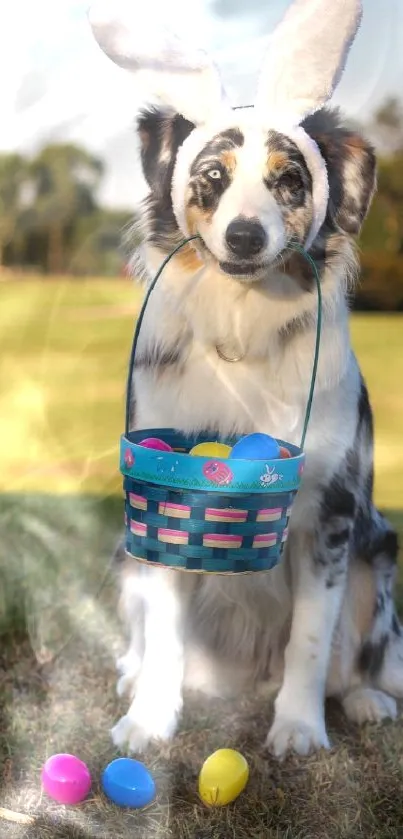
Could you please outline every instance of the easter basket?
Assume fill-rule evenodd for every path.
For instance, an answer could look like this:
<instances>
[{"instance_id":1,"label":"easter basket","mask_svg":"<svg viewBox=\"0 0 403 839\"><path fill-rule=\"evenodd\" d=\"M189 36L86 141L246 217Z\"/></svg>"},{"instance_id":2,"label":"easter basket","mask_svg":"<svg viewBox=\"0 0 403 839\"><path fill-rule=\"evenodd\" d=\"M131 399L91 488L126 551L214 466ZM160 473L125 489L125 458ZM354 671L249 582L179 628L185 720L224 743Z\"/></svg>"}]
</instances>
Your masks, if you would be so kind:
<instances>
[{"instance_id":1,"label":"easter basket","mask_svg":"<svg viewBox=\"0 0 403 839\"><path fill-rule=\"evenodd\" d=\"M126 400L126 425L120 447L120 469L124 477L126 546L127 554L146 564L202 573L235 574L270 570L280 562L287 536L292 504L300 485L305 459L303 447L311 409L318 359L321 323L321 300L319 280L313 260L305 253L314 270L318 293L318 312L315 354L301 446L278 440L279 445L287 448L291 456L283 459L249 460L190 456L189 452L196 444L211 441L211 435L188 436L172 428L158 428L130 431L134 360L143 317L149 297L167 261L188 239L179 246L163 263L147 291L135 330L129 367ZM160 438L171 447L171 452L140 446L141 441L149 437ZM232 447L239 438L220 440Z\"/></svg>"}]
</instances>

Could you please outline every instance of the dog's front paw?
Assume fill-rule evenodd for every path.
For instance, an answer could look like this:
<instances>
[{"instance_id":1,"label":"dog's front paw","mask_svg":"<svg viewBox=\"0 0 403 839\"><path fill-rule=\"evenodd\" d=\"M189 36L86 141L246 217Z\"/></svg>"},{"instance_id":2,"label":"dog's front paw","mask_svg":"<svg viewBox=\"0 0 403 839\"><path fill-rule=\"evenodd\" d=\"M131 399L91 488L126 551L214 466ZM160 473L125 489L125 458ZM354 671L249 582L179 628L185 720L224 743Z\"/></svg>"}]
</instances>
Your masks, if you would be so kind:
<instances>
[{"instance_id":1,"label":"dog's front paw","mask_svg":"<svg viewBox=\"0 0 403 839\"><path fill-rule=\"evenodd\" d=\"M114 745L123 751L127 751L137 753L142 753L147 747L152 738L149 732L135 721L128 713L121 718L115 726L111 730L111 735Z\"/></svg>"},{"instance_id":2,"label":"dog's front paw","mask_svg":"<svg viewBox=\"0 0 403 839\"><path fill-rule=\"evenodd\" d=\"M271 729L267 738L266 745L277 758L282 758L289 752L294 752L305 756L321 748L330 748L329 742L326 731L324 720L311 721L300 721L277 714Z\"/></svg>"},{"instance_id":3,"label":"dog's front paw","mask_svg":"<svg viewBox=\"0 0 403 839\"><path fill-rule=\"evenodd\" d=\"M117 683L116 690L119 697L122 697L126 692L133 696L135 692L136 683L139 672L140 672L141 662L140 658L130 651L127 654L119 658L116 663L116 668L120 676Z\"/></svg>"},{"instance_id":4,"label":"dog's front paw","mask_svg":"<svg viewBox=\"0 0 403 839\"><path fill-rule=\"evenodd\" d=\"M147 744L145 737L142 743L140 743L139 731L134 720L128 715L123 716L111 730L111 737L113 742L116 747L123 751L143 751ZM133 746L132 743L132 735L133 737Z\"/></svg>"},{"instance_id":5,"label":"dog's front paw","mask_svg":"<svg viewBox=\"0 0 403 839\"><path fill-rule=\"evenodd\" d=\"M177 726L179 712L174 711L170 714L166 712L160 712L154 715L143 712L136 708L136 702L135 700L128 713L120 719L116 725L111 729L111 735L114 745L123 751L138 753L143 753L151 741L158 740L167 742L174 736Z\"/></svg>"}]
</instances>

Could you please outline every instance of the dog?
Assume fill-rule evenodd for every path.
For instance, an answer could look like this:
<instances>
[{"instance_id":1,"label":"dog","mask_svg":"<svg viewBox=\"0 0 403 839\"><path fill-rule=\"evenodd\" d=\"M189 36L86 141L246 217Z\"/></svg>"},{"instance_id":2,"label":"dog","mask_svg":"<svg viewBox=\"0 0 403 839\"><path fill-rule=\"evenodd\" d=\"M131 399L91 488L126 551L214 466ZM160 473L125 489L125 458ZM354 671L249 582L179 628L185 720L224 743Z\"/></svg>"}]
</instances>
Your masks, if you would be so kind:
<instances>
[{"instance_id":1,"label":"dog","mask_svg":"<svg viewBox=\"0 0 403 839\"><path fill-rule=\"evenodd\" d=\"M339 697L349 718L359 723L396 716L396 698L403 696L403 637L392 599L397 555L397 535L373 504L373 423L368 393L348 336L348 296L357 265L353 236L359 232L375 188L375 155L368 142L342 126L337 112L325 109L306 120L303 128L317 141L328 167L331 194L325 223L310 252L319 270L323 294L323 320L319 367L311 422L306 441L306 470L294 504L285 556L273 571L239 577L202 576L145 567L120 552L121 608L131 632L129 651L120 662L119 694L137 683L137 692L128 712L113 729L114 743L140 752L151 738L169 738L175 731L181 710L183 684L223 695L270 681L280 684L268 743L278 757L290 749L304 755L314 748L329 746L324 717L324 696ZM298 444L312 368L317 300L311 271L300 254L286 248L290 240L303 244L311 220L310 177L303 157L293 143L274 131L268 135L260 157L249 151L249 139L234 122L234 127L212 138L194 160L186 192L186 205L192 231L203 238L197 254L190 244L171 260L150 299L143 326L134 377L135 401L132 425L139 428L177 427L186 432L208 431L212 437L262 431ZM138 122L143 170L150 192L143 209L147 237L141 254L147 274L153 276L163 259L182 239L172 209L170 196L176 153L192 126L179 115L154 109L142 113ZM240 220L237 203L249 188L254 221ZM281 240L281 261L273 259Z\"/></svg>"},{"instance_id":2,"label":"dog","mask_svg":"<svg viewBox=\"0 0 403 839\"><path fill-rule=\"evenodd\" d=\"M350 720L360 723L397 716L396 700L403 696L403 635L392 598L398 548L396 533L373 504L373 424L368 392L349 338L349 299L357 271L355 239L367 214L377 181L374 148L358 133L343 126L339 113L325 107L361 14L358 0L323 6L323 15L306 0L296 0L270 49L260 88L261 120L244 110L225 111L225 119L197 118L197 108L209 109L216 93L214 69L198 55L187 58L191 96L176 109L169 101L142 111L137 124L143 171L149 191L142 213L144 239L136 269L149 282L166 256L184 239L184 232L199 237L172 256L150 296L141 329L133 378L135 399L131 408L131 428L173 427L187 433L207 432L212 440L260 431L298 445L301 439L314 354L318 302L312 268L297 248L306 248L318 268L323 302L320 355L311 417L305 444L306 464L301 486L293 505L287 542L281 563L270 571L238 576L201 575L142 565L126 554L123 546L116 552L121 584L120 609L131 634L127 654L119 661L118 693L130 692L131 706L111 731L117 747L140 753L152 739L169 740L176 731L182 708L184 686L223 696L251 690L277 690L273 721L265 743L280 758L290 750L303 755L329 744L325 721L325 697L337 697ZM106 25L101 13L92 27L105 52L122 66L137 70L141 59L151 74L160 73L161 59L144 58L136 21L128 37L116 22ZM174 95L184 78L184 62L175 43L173 71L157 78L160 87L174 79ZM304 71L294 72L303 41ZM276 72L278 53L289 56ZM319 59L324 73L317 77ZM271 122L266 126L266 103Z\"/></svg>"}]
</instances>

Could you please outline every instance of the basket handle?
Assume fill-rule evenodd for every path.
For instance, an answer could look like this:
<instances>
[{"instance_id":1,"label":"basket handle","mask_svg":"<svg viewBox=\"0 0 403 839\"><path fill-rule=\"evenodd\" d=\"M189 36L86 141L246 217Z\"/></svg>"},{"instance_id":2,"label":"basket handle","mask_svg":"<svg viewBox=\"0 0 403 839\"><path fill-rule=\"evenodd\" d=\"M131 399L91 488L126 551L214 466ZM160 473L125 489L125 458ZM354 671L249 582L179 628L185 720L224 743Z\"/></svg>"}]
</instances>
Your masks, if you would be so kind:
<instances>
[{"instance_id":1,"label":"basket handle","mask_svg":"<svg viewBox=\"0 0 403 839\"><path fill-rule=\"evenodd\" d=\"M136 352L141 328L148 301L164 268L173 256L190 242L201 237L194 235L182 241L163 261L148 288L141 307L135 328L130 356L126 390L125 427L125 437L129 435L131 409L133 404L133 375ZM300 446L301 450L303 450L311 413L318 366L322 321L322 293L318 271L315 263L310 254L297 244L292 244L290 248L300 253L310 264L315 278L318 300L315 347L311 379L305 414Z\"/></svg>"}]
</instances>

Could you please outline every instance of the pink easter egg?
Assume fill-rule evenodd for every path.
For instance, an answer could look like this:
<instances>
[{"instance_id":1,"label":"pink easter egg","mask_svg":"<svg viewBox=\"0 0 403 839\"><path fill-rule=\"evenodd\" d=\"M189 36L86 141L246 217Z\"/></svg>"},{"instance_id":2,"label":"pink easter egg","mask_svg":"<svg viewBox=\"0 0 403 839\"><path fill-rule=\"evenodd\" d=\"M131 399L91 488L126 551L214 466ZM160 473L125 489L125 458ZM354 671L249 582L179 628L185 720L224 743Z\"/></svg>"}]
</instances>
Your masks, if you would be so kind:
<instances>
[{"instance_id":1,"label":"pink easter egg","mask_svg":"<svg viewBox=\"0 0 403 839\"><path fill-rule=\"evenodd\" d=\"M77 757L70 754L57 754L50 757L46 762L42 770L41 778L43 787L48 796L59 803L71 805L77 804L83 800L87 795L91 786L91 777L87 765Z\"/></svg>"},{"instance_id":2,"label":"pink easter egg","mask_svg":"<svg viewBox=\"0 0 403 839\"><path fill-rule=\"evenodd\" d=\"M149 437L151 438L146 438L140 442L140 446L161 451L172 452L173 450L171 446L161 439L157 438Z\"/></svg>"}]
</instances>

